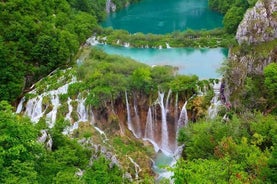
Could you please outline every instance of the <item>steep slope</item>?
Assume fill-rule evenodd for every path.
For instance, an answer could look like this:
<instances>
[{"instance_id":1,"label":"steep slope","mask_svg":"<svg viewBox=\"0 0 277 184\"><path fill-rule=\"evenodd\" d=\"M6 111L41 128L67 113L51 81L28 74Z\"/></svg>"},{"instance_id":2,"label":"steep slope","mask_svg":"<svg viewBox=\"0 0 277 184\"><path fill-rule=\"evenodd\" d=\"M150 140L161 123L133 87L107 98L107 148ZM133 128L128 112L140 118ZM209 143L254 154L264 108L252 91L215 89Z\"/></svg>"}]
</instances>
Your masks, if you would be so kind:
<instances>
[{"instance_id":1,"label":"steep slope","mask_svg":"<svg viewBox=\"0 0 277 184\"><path fill-rule=\"evenodd\" d=\"M239 25L236 36L239 45L232 48L230 50L226 71L224 78L226 83L225 94L227 101L231 101L233 106L236 108L245 108L251 109L255 108L264 111L269 108L270 102L266 91L266 87L263 85L264 81L264 77L263 72L265 67L269 64L277 61L277 15L276 17L277 3L275 0L263 0L257 2L254 8L247 11L243 20Z\"/></svg>"}]
</instances>

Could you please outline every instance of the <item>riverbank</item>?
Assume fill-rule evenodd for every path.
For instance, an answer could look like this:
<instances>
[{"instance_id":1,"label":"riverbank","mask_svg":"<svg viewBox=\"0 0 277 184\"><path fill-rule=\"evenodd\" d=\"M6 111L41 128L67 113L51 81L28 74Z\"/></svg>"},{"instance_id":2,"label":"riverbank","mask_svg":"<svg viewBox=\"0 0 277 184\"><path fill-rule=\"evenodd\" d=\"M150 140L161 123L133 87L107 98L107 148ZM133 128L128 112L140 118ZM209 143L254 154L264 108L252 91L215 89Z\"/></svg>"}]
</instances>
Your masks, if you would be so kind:
<instances>
[{"instance_id":1,"label":"riverbank","mask_svg":"<svg viewBox=\"0 0 277 184\"><path fill-rule=\"evenodd\" d=\"M183 47L202 48L212 48L223 47L228 48L232 46L237 44L234 38L234 35L226 33L224 29L220 28L215 29L211 30L201 30L199 31L189 30L182 32L176 32L165 34L156 34L148 33L150 34L136 33L132 34L125 30L115 30L111 28L100 28L94 32L98 42L108 44L114 46L121 46L139 48L168 48L172 47L179 48Z\"/></svg>"}]
</instances>

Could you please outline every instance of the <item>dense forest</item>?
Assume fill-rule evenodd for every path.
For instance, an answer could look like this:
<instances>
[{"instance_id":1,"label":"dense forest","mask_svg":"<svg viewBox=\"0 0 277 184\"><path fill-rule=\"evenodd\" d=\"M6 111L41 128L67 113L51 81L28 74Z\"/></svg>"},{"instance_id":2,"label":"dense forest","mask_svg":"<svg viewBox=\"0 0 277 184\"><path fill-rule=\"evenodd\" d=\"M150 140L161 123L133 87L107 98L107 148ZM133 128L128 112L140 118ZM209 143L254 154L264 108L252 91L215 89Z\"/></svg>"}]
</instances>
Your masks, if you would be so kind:
<instances>
[{"instance_id":1,"label":"dense forest","mask_svg":"<svg viewBox=\"0 0 277 184\"><path fill-rule=\"evenodd\" d=\"M1 51L0 56L1 60L0 95L0 100L7 100L11 102L16 102L17 98L34 83L57 68L66 67L70 65L74 60L79 48L89 36L95 33L108 33L98 26L98 22L104 18L106 13L105 10L106 2L103 0L94 1L88 0L68 1L64 0L43 2L38 0L24 2L26 1L11 1L5 1L0 3L1 16L0 21L0 45ZM184 35L176 34L169 39L174 46L190 46L209 45L213 47L221 45L214 45L220 38L229 38L223 41L222 45L226 46L233 43L232 36L225 35L225 32L205 33L201 36L202 33L188 33ZM227 33L234 33L239 22L241 20L246 9L254 4L254 2L243 1L239 1L235 3L230 3L226 1L219 2L210 0L209 3L212 8L226 14L224 20ZM121 38L127 34L123 32L115 33L108 32L111 37L111 43L119 37ZM137 1L113 1L118 8L122 8L129 3ZM195 43L186 38L197 37L204 37L211 35L199 43ZM144 36L139 37L133 40L145 40ZM152 40L160 40L162 38L154 36ZM209 38L214 36L214 40ZM239 11L235 8L240 7ZM229 14L227 10L232 11ZM185 45L182 43L191 43ZM130 38L125 39L130 41Z\"/></svg>"},{"instance_id":2,"label":"dense forest","mask_svg":"<svg viewBox=\"0 0 277 184\"><path fill-rule=\"evenodd\" d=\"M86 39L94 34L106 37L109 44L115 44L116 40L128 40L134 47L151 43L153 47L168 42L175 47L231 47L233 52L255 57L260 54L267 58L269 51L276 50L276 40L254 45L239 45L234 38L238 27L247 9L253 7L258 0L209 0L209 7L225 15L223 21L224 27L216 30L186 31L175 32L167 35L139 34L130 35L127 31L101 27L98 23L106 17L106 0L50 0L45 2L40 0L9 0L0 2L0 183L154 183L154 176L147 161L153 156L153 149L133 137L130 132L124 132L127 136L120 135L120 122L114 111L127 92L135 96L148 98L147 104L153 103L159 90L167 91L172 90L174 94L184 94L178 97L187 101L191 96L195 96L188 105L188 110L195 114L187 127L182 128L178 136L179 145L185 144L181 158L173 168L169 168L173 173L172 179L177 183L277 183L277 154L276 150L277 138L277 65L275 61L265 67L261 74L247 74L241 88L237 88L230 98L230 102L236 102L234 107L223 106L219 111L217 118L212 120L206 118L206 112L213 94L212 89L208 87L206 97L195 97L199 87L205 89L213 80L200 81L197 76L176 75L176 68L168 66L160 67L150 67L126 58L108 55L97 49L87 50L85 43ZM68 93L59 95L62 104L66 104L68 98L77 100L80 93L86 97L85 104L100 114L106 114L102 118L110 122L106 130L110 134L109 151L117 155L122 165L114 164L102 153L95 150L91 145L77 142L81 140L93 140L108 147L102 134L85 123L70 136L64 135L63 131L70 123L65 117L69 106L59 106L56 123L53 128L48 128L45 118L34 124L22 114L15 114L15 106L24 95L35 87L38 94L58 88L71 80L74 74L78 82L69 85ZM229 60L222 67L221 71L230 82L232 88L239 79L230 79L234 73L233 68L239 68L239 65ZM144 170L140 172L140 179L133 181L137 173L136 169L130 167L130 158L127 154L139 160ZM140 0L112 0L119 10ZM51 100L47 95L42 102L45 111L51 111L55 107L48 105ZM76 64L76 59L85 55L83 64ZM41 142L43 130L47 131L48 138ZM78 114L73 111L72 119L77 122ZM31 99L35 95L28 93L24 98ZM126 170L132 177L126 176ZM170 180L163 180L165 184ZM101 128L105 126L98 123Z\"/></svg>"}]
</instances>

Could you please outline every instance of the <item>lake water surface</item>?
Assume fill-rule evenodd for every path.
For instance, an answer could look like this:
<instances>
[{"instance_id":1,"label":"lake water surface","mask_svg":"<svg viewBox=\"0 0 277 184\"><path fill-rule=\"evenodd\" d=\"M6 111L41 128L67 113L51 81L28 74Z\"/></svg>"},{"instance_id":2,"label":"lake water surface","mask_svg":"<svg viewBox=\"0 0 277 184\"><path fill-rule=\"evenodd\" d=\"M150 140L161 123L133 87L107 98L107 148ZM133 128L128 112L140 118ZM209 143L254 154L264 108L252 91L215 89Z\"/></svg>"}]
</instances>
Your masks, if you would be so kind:
<instances>
[{"instance_id":1,"label":"lake water surface","mask_svg":"<svg viewBox=\"0 0 277 184\"><path fill-rule=\"evenodd\" d=\"M114 13L110 14L107 18L102 24L102 26L107 27L111 26L115 29L123 29L128 31L131 33L141 32L144 33L150 33L161 34L168 33L176 31L183 31L189 29L197 30L206 29L213 29L218 27L222 27L222 23L223 15L216 12L208 8L208 0L143 0L139 2L131 5L126 8Z\"/></svg>"},{"instance_id":2,"label":"lake water surface","mask_svg":"<svg viewBox=\"0 0 277 184\"><path fill-rule=\"evenodd\" d=\"M227 56L228 50L224 48L212 48L214 49L208 48L199 49L191 48L179 48L159 49L147 48L149 49L141 48L134 48L118 47L106 45L98 45L99 48L103 49L106 53L119 55L129 57L133 59L149 65L151 66L156 65L168 65L175 66L179 68L179 73L182 74L193 75L197 75L201 79L215 78L219 78L220 76L217 71L221 64Z\"/></svg>"}]
</instances>

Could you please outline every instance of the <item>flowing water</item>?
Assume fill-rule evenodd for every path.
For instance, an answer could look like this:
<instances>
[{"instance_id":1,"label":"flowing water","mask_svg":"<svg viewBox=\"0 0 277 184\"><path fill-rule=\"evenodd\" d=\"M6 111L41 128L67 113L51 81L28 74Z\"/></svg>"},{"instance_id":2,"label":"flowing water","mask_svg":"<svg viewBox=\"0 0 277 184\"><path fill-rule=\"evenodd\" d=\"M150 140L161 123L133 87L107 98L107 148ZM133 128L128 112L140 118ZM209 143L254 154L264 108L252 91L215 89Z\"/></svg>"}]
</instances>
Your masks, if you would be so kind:
<instances>
[{"instance_id":1,"label":"flowing water","mask_svg":"<svg viewBox=\"0 0 277 184\"><path fill-rule=\"evenodd\" d=\"M102 26L107 27L112 27L115 29L123 29L129 31L130 33L134 33L138 32L147 33L163 34L176 31L183 31L189 29L197 30L206 29L211 29L219 27L222 27L222 22L223 16L220 14L208 8L208 0L143 0L139 2L131 5L126 8L114 13L110 14L107 18L102 24Z\"/></svg>"}]
</instances>

